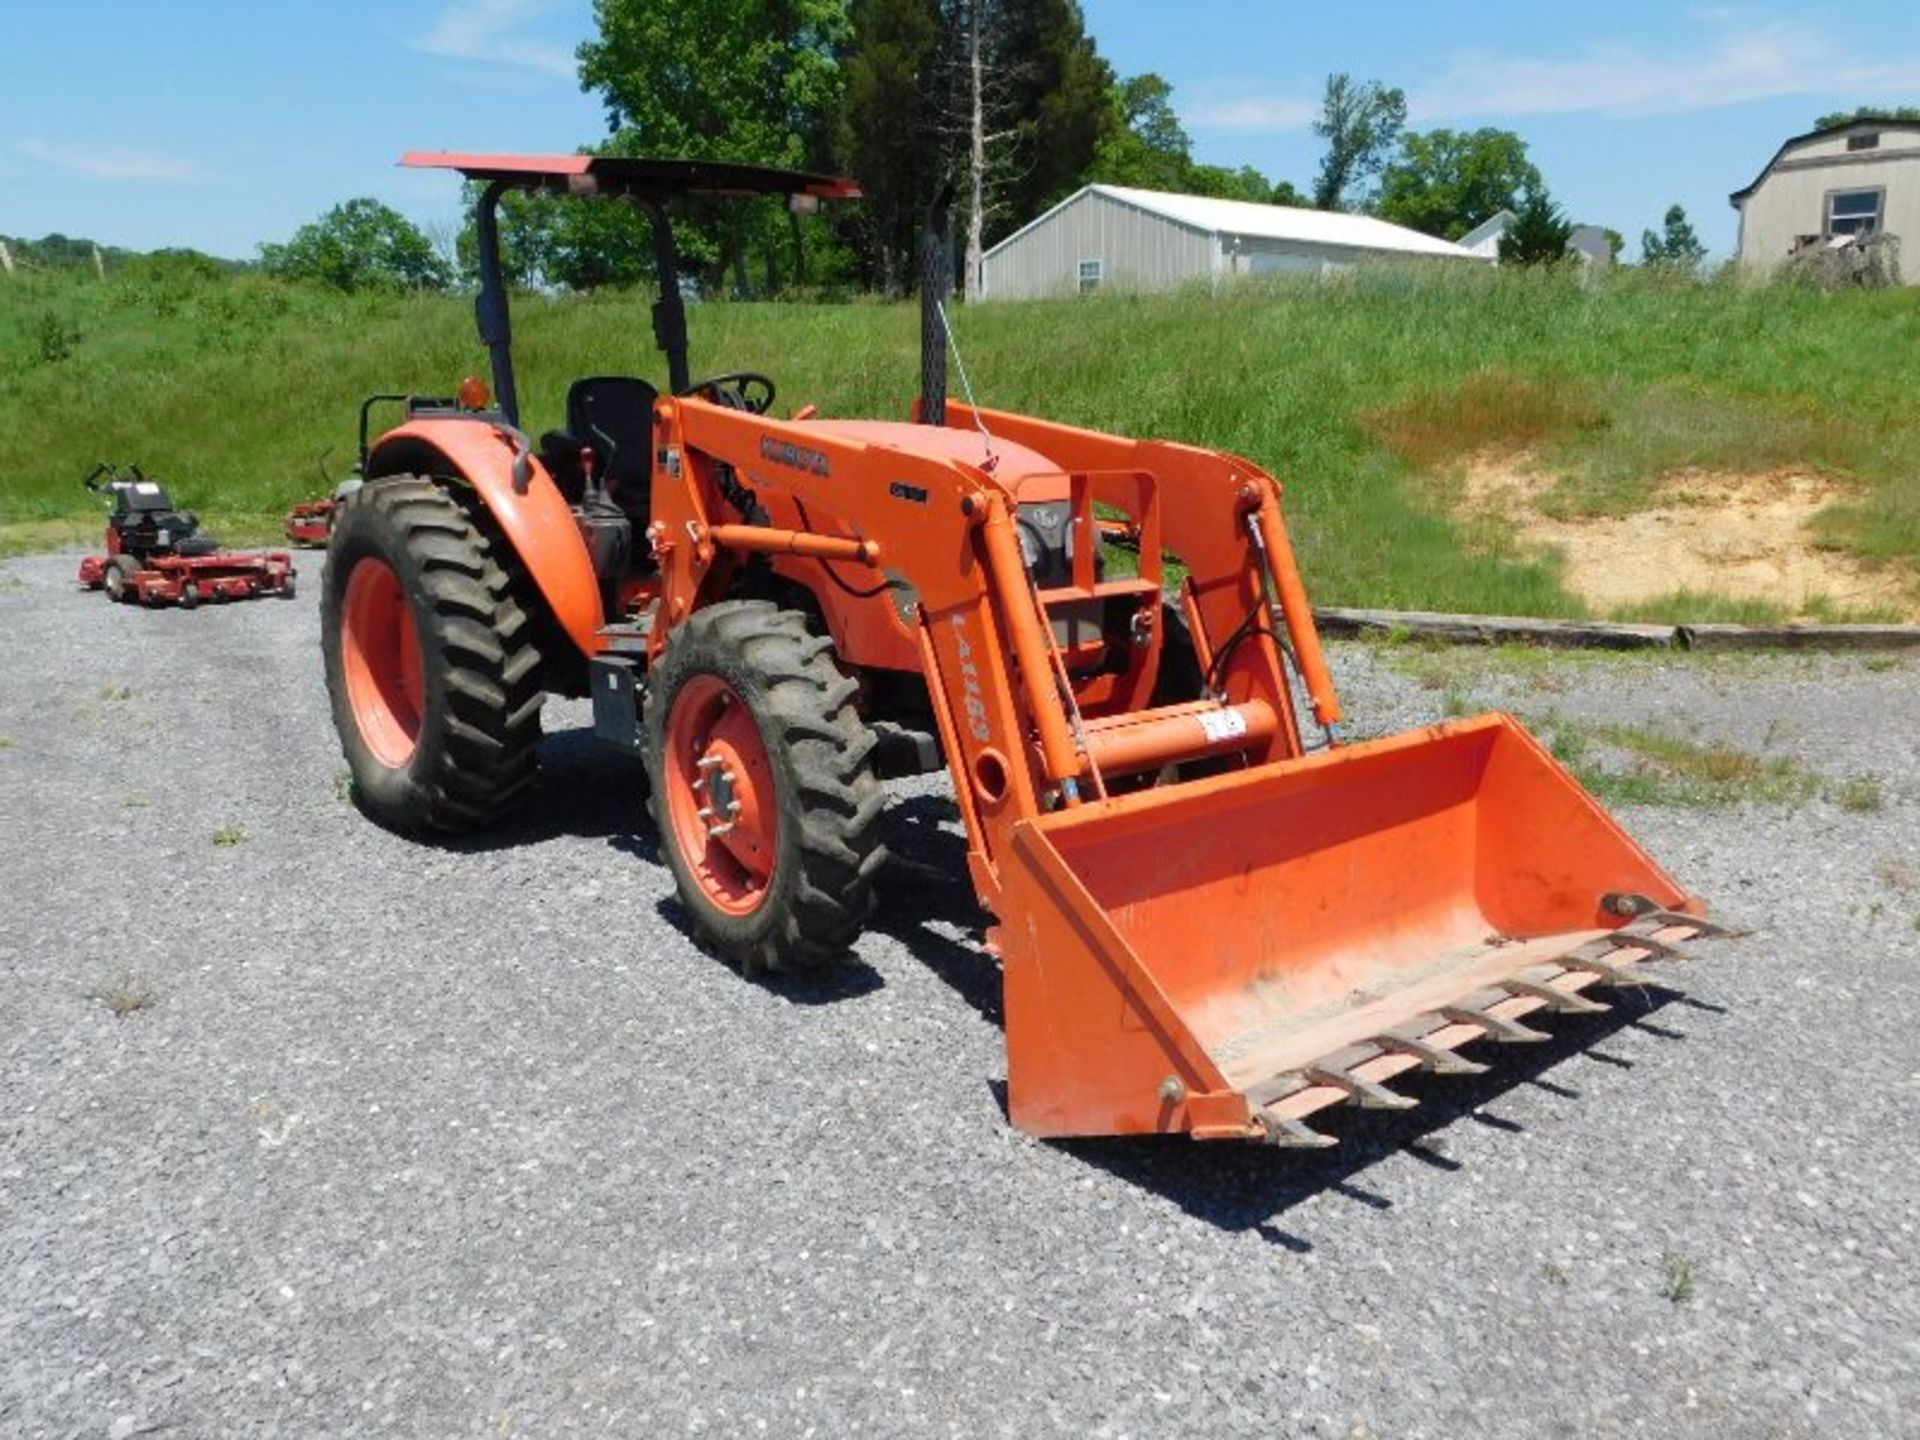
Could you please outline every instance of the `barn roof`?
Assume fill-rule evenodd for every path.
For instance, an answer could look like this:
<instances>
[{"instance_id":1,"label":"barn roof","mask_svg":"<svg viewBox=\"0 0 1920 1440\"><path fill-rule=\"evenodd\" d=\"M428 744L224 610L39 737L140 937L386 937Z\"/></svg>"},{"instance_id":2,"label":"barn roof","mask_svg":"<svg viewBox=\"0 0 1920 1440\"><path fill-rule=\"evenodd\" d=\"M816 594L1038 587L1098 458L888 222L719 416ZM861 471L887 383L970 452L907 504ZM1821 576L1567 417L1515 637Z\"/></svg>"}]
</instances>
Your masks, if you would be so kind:
<instances>
[{"instance_id":1,"label":"barn roof","mask_svg":"<svg viewBox=\"0 0 1920 1440\"><path fill-rule=\"evenodd\" d=\"M1778 163L1792 150L1807 143L1855 129L1883 131L1890 130L1920 131L1920 122L1900 119L1889 116L1878 117L1867 115L1844 120L1785 140L1751 184L1729 195L1730 202L1736 209L1759 188Z\"/></svg>"},{"instance_id":2,"label":"barn roof","mask_svg":"<svg viewBox=\"0 0 1920 1440\"><path fill-rule=\"evenodd\" d=\"M1080 190L989 250L991 256L1090 191L1204 233L1382 252L1480 260L1485 258L1453 243L1367 216L1296 208L1095 183Z\"/></svg>"}]
</instances>

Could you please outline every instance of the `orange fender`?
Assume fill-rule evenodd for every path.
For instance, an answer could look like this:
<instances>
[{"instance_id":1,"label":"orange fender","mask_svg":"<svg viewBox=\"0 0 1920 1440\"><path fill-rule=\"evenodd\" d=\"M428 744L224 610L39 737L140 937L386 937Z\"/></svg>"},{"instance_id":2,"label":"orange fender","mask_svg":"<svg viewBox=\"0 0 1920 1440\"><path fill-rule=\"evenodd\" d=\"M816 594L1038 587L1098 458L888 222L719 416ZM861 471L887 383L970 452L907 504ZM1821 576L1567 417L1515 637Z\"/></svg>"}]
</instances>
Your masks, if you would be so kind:
<instances>
[{"instance_id":1,"label":"orange fender","mask_svg":"<svg viewBox=\"0 0 1920 1440\"><path fill-rule=\"evenodd\" d=\"M598 581L570 507L536 456L528 455L530 481L523 492L515 486L512 473L517 444L525 443L503 427L469 419L428 418L409 421L382 436L369 455L368 479L395 474L419 474L464 481L478 493L558 622L584 656L598 653L605 616Z\"/></svg>"}]
</instances>

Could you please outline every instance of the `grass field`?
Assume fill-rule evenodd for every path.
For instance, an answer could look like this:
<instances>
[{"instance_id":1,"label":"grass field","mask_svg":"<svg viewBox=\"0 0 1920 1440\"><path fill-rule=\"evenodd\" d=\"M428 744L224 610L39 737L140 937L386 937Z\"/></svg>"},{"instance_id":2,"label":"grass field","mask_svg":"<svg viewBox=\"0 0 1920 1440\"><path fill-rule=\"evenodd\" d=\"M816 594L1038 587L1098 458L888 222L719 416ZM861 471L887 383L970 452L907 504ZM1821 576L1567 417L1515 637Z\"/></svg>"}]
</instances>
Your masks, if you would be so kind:
<instances>
[{"instance_id":1,"label":"grass field","mask_svg":"<svg viewBox=\"0 0 1920 1440\"><path fill-rule=\"evenodd\" d=\"M1873 564L1913 569L1920 556L1920 292L1834 294L1676 282L1623 271L1590 288L1569 277L1489 271L1450 274L1379 271L1324 285L1285 284L972 308L955 317L981 403L1129 433L1199 442L1245 454L1282 476L1310 590L1318 602L1552 615L1585 613L1545 558L1496 525L1462 523L1432 477L1490 447L1543 456L1564 477L1547 501L1561 516L1604 515L1640 506L1661 474L1688 467L1750 472L1805 465L1846 487L1847 498L1820 518L1821 540ZM106 279L25 274L0 282L0 551L68 544L95 524L78 478L95 459L138 460L234 539L267 539L288 503L320 493L351 462L357 401L377 389L445 390L485 365L464 297L344 296L147 261ZM693 308L694 370L763 369L781 382L781 408L810 401L831 415L903 415L916 383L918 321L909 304L724 304ZM525 411L532 429L557 422L566 381L585 372L659 373L643 294L522 300L515 313ZM1672 604L1712 610L1712 596Z\"/></svg>"}]
</instances>

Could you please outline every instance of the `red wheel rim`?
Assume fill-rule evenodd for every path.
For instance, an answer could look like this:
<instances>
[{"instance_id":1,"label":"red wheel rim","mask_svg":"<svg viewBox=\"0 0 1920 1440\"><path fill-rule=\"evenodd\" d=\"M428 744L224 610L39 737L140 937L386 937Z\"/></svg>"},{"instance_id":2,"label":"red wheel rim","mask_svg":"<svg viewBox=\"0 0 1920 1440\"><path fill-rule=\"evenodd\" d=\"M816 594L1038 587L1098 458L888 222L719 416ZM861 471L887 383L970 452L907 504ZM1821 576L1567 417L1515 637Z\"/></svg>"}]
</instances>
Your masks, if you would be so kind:
<instances>
[{"instance_id":1,"label":"red wheel rim","mask_svg":"<svg viewBox=\"0 0 1920 1440\"><path fill-rule=\"evenodd\" d=\"M391 768L404 767L417 747L424 711L424 676L415 617L397 573L384 561L368 556L355 565L348 582L341 623L341 652L348 701L361 737L378 761Z\"/></svg>"},{"instance_id":2,"label":"red wheel rim","mask_svg":"<svg viewBox=\"0 0 1920 1440\"><path fill-rule=\"evenodd\" d=\"M665 741L662 774L674 842L707 899L727 914L748 915L764 902L777 860L778 812L770 757L750 711L731 686L715 675L698 675L684 684L673 699Z\"/></svg>"}]
</instances>

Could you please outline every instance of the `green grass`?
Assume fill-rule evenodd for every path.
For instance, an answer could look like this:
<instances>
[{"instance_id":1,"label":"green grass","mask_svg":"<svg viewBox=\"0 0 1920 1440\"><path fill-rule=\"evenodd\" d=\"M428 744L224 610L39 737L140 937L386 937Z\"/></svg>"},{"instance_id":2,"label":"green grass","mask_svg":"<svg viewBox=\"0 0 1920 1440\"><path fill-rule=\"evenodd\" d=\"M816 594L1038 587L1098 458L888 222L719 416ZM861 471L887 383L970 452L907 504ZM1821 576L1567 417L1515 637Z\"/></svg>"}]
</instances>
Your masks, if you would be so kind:
<instances>
[{"instance_id":1,"label":"green grass","mask_svg":"<svg viewBox=\"0 0 1920 1440\"><path fill-rule=\"evenodd\" d=\"M1826 295L1723 284L1677 285L1624 271L1597 285L1526 273L1379 270L1328 284L1277 283L961 309L954 320L981 402L1089 426L1205 444L1246 455L1281 476L1310 593L1322 603L1553 615L1582 614L1554 569L1493 528L1462 529L1424 476L1437 463L1491 444L1534 448L1569 467L1562 505L1584 514L1632 504L1647 480L1669 467L1808 465L1855 485L1854 498L1821 521L1824 539L1874 561L1912 566L1920 554L1920 424L1910 370L1887 357L1920 353L1920 291ZM149 261L108 277L23 274L0 284L0 434L0 553L91 539L99 512L77 482L94 460L140 461L229 540L268 539L291 501L318 494L351 463L358 400L379 389L445 390L486 367L465 296L338 296L250 276L210 278ZM781 383L780 411L811 401L826 415L904 416L917 382L918 315L911 304L708 304L692 307L693 370L764 369ZM568 379L595 371L660 375L644 293L587 297L522 299L515 312L525 417L535 432L558 422Z\"/></svg>"},{"instance_id":2,"label":"green grass","mask_svg":"<svg viewBox=\"0 0 1920 1440\"><path fill-rule=\"evenodd\" d=\"M1841 808L1858 813L1877 812L1884 808L1885 801L1881 783L1876 776L1855 776L1839 782L1830 788L1830 798Z\"/></svg>"},{"instance_id":3,"label":"green grass","mask_svg":"<svg viewBox=\"0 0 1920 1440\"><path fill-rule=\"evenodd\" d=\"M138 971L126 971L103 981L87 992L88 997L100 1003L116 1018L124 1019L149 1008L155 1003L157 996L151 981Z\"/></svg>"},{"instance_id":4,"label":"green grass","mask_svg":"<svg viewBox=\"0 0 1920 1440\"><path fill-rule=\"evenodd\" d=\"M1674 1304L1682 1304L1694 1299L1696 1292L1694 1263L1688 1258L1671 1251L1662 1256L1662 1295Z\"/></svg>"},{"instance_id":5,"label":"green grass","mask_svg":"<svg viewBox=\"0 0 1920 1440\"><path fill-rule=\"evenodd\" d=\"M1823 792L1821 777L1789 758L1758 756L1722 741L1703 743L1650 727L1619 724L1584 724L1556 715L1543 718L1539 727L1551 752L1595 795L1608 802L1718 809L1741 803L1796 805Z\"/></svg>"}]
</instances>

